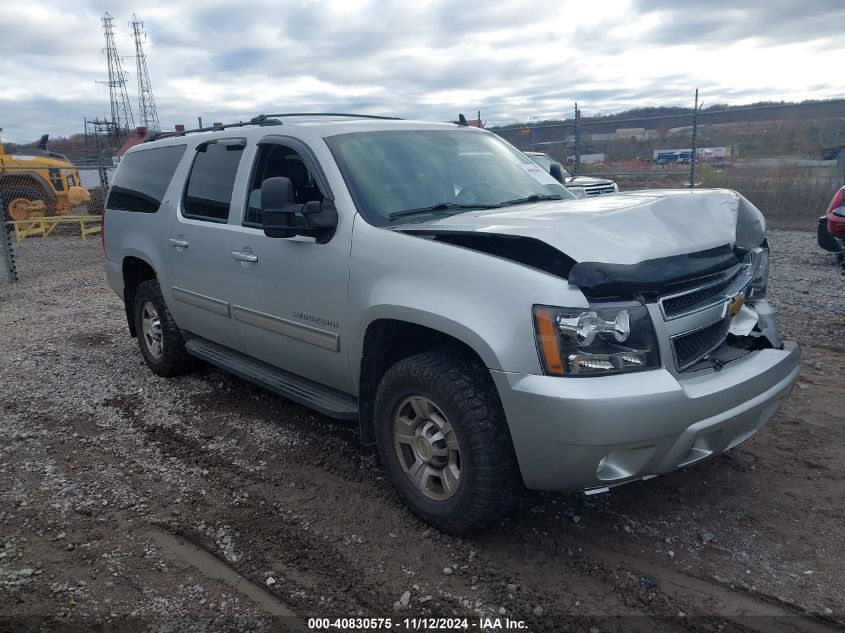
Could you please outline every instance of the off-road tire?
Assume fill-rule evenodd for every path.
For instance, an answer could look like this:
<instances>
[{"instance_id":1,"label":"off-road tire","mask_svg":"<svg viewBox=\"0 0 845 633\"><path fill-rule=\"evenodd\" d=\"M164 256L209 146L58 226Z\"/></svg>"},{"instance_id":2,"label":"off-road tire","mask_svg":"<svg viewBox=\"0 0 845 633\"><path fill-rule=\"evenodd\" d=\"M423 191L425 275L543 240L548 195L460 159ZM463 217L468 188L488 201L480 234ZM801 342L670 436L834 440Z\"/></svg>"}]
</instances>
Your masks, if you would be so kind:
<instances>
[{"instance_id":1,"label":"off-road tire","mask_svg":"<svg viewBox=\"0 0 845 633\"><path fill-rule=\"evenodd\" d=\"M380 456L389 477L407 507L421 519L446 533L459 533L485 528L511 510L520 498L524 489L502 405L488 369L478 362L464 355L450 351L431 351L401 360L386 372L377 389L374 408L376 441ZM393 443L394 415L401 402L410 395L420 395L436 404L452 425L460 446L460 477L457 492L446 500L433 500L425 496L413 482L401 463Z\"/></svg>"},{"instance_id":2,"label":"off-road tire","mask_svg":"<svg viewBox=\"0 0 845 633\"><path fill-rule=\"evenodd\" d=\"M140 351L145 361L152 371L158 375L165 377L176 376L190 371L198 365L198 360L187 352L185 348L185 342L165 303L159 284L157 280L148 280L141 283L136 290L133 311L135 320ZM147 301L151 302L157 312L161 325L162 347L161 355L157 358L148 347L142 329L142 309Z\"/></svg>"}]
</instances>

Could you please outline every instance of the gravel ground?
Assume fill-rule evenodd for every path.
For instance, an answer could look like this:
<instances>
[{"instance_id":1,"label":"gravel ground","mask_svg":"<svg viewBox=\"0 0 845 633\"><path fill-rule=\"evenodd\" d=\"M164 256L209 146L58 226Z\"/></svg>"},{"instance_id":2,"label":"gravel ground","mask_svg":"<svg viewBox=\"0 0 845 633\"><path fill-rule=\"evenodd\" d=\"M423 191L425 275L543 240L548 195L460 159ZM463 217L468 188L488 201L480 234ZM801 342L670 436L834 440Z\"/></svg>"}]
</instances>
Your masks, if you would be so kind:
<instances>
[{"instance_id":1,"label":"gravel ground","mask_svg":"<svg viewBox=\"0 0 845 633\"><path fill-rule=\"evenodd\" d=\"M426 617L495 615L523 619L532 630L730 630L830 631L845 623L845 551L840 544L845 505L843 374L845 368L843 276L810 232L772 231L771 299L780 310L782 335L805 346L800 383L774 421L762 432L729 453L673 474L590 497L529 492L516 512L483 534L460 538L441 535L413 517L398 502L372 450L360 448L355 425L330 420L209 367L179 379L160 379L147 370L126 328L121 304L105 285L96 240L32 241L19 250L21 270L31 272L24 284L0 286L0 370L5 379L0 397L0 630L21 630L24 623L51 623L46 629L198 631L283 629L308 616Z\"/></svg>"}]
</instances>

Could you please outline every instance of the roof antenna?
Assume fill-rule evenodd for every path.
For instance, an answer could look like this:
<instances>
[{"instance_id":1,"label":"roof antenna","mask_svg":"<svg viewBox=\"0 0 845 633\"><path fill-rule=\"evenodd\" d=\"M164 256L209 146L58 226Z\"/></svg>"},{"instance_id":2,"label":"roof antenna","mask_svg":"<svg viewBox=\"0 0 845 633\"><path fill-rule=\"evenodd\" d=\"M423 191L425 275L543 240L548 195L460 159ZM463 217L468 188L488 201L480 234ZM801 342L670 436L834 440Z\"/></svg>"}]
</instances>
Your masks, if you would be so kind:
<instances>
[{"instance_id":1,"label":"roof antenna","mask_svg":"<svg viewBox=\"0 0 845 633\"><path fill-rule=\"evenodd\" d=\"M468 124L467 120L464 115L464 114L460 113L459 116L458 125L461 126L468 126Z\"/></svg>"}]
</instances>

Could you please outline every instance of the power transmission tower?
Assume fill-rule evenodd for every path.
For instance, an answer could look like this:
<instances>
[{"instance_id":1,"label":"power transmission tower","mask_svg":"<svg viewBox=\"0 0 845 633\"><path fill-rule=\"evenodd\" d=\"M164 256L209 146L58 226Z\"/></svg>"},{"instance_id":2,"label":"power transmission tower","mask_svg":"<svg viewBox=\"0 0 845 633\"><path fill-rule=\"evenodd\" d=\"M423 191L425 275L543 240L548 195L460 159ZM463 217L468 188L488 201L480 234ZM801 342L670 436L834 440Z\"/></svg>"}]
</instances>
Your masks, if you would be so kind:
<instances>
[{"instance_id":1,"label":"power transmission tower","mask_svg":"<svg viewBox=\"0 0 845 633\"><path fill-rule=\"evenodd\" d=\"M133 14L133 19L130 23L133 33L135 47L138 85L139 105L139 120L141 125L145 126L150 134L154 134L160 130L160 124L147 67L145 55L142 44L142 36L146 38L146 34L143 30L143 23L138 20L137 15Z\"/></svg>"},{"instance_id":2,"label":"power transmission tower","mask_svg":"<svg viewBox=\"0 0 845 633\"><path fill-rule=\"evenodd\" d=\"M117 51L114 35L113 18L107 11L102 18L102 25L106 43L105 52L107 57L108 73L108 82L103 82L109 87L111 107L111 117L117 136L128 135L130 130L135 127L134 121L126 87L126 80L120 57Z\"/></svg>"}]
</instances>

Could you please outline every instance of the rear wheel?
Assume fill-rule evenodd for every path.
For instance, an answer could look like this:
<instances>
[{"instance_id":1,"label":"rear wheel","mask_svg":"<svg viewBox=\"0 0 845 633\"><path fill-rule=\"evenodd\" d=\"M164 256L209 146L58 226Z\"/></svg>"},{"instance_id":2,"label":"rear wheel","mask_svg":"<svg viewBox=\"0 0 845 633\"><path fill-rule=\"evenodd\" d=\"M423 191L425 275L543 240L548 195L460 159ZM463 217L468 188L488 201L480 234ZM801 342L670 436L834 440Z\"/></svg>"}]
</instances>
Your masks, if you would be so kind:
<instances>
[{"instance_id":1,"label":"rear wheel","mask_svg":"<svg viewBox=\"0 0 845 633\"><path fill-rule=\"evenodd\" d=\"M432 351L402 360L388 370L378 388L375 403L376 438L380 455L390 478L406 505L419 517L446 532L456 533L485 527L511 509L518 500L522 491L522 483L505 417L498 396L487 369L479 363L450 351Z\"/></svg>"},{"instance_id":2,"label":"rear wheel","mask_svg":"<svg viewBox=\"0 0 845 633\"><path fill-rule=\"evenodd\" d=\"M140 284L135 294L134 313L139 348L147 364L153 372L161 376L169 377L188 372L198 364L197 360L186 351L184 341L165 303L157 280L149 280Z\"/></svg>"}]
</instances>

